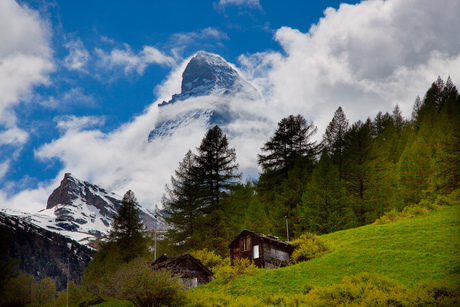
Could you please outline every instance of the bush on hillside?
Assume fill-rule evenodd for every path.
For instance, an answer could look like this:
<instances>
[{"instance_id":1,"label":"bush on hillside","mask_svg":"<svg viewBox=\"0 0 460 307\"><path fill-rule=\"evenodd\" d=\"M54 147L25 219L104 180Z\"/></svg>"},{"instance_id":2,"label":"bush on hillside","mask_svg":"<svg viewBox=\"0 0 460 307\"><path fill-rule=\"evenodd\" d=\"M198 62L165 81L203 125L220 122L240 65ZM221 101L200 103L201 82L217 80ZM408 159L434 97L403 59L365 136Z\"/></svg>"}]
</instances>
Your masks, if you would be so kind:
<instances>
[{"instance_id":1,"label":"bush on hillside","mask_svg":"<svg viewBox=\"0 0 460 307\"><path fill-rule=\"evenodd\" d=\"M216 273L216 271L219 267L227 265L227 266L231 264L229 258L223 258L212 251L208 251L207 249L202 249L204 250L192 251L190 254L194 257L199 260L210 270L214 273Z\"/></svg>"},{"instance_id":2,"label":"bush on hillside","mask_svg":"<svg viewBox=\"0 0 460 307\"><path fill-rule=\"evenodd\" d=\"M148 307L155 306L180 306L182 299L182 285L179 277L173 277L169 271L164 269L156 270L152 270L150 262L142 258L138 258L123 266L114 273L112 285L115 296L119 299L131 301L136 306Z\"/></svg>"},{"instance_id":3,"label":"bush on hillside","mask_svg":"<svg viewBox=\"0 0 460 307\"><path fill-rule=\"evenodd\" d=\"M290 243L295 249L291 257L291 263L295 264L301 262L306 261L320 257L329 252L330 250L328 246L324 241L324 240L312 233L307 233L300 236L300 238L294 240Z\"/></svg>"},{"instance_id":4,"label":"bush on hillside","mask_svg":"<svg viewBox=\"0 0 460 307\"><path fill-rule=\"evenodd\" d=\"M257 266L254 265L252 261L247 259L241 258L237 258L233 260L233 265L227 264L229 265L223 265L216 268L215 272L215 276L218 282L227 283L235 279L239 276L246 275L255 275L258 270Z\"/></svg>"}]
</instances>

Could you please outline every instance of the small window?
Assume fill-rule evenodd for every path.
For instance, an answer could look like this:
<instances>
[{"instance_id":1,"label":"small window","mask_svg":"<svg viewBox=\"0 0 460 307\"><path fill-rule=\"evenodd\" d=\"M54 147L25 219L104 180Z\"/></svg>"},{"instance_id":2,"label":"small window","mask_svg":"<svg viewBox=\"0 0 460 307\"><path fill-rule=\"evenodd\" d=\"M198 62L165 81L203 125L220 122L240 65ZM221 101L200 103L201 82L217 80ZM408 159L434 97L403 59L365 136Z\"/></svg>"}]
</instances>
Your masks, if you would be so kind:
<instances>
[{"instance_id":1,"label":"small window","mask_svg":"<svg viewBox=\"0 0 460 307\"><path fill-rule=\"evenodd\" d=\"M253 248L253 257L254 259L258 259L259 257L259 245L254 245Z\"/></svg>"},{"instance_id":2,"label":"small window","mask_svg":"<svg viewBox=\"0 0 460 307\"><path fill-rule=\"evenodd\" d=\"M249 251L250 249L250 237L247 237L243 239L242 250L245 251Z\"/></svg>"}]
</instances>

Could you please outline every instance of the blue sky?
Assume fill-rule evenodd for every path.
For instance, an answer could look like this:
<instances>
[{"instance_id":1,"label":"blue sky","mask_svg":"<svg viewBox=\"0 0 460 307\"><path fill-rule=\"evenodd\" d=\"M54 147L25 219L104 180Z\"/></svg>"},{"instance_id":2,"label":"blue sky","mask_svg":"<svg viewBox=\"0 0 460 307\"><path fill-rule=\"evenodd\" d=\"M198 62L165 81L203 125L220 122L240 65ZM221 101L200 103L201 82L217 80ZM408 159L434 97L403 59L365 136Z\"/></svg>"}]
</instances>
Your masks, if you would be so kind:
<instances>
[{"instance_id":1,"label":"blue sky","mask_svg":"<svg viewBox=\"0 0 460 307\"><path fill-rule=\"evenodd\" d=\"M147 148L142 142L148 138L144 131L154 128L155 105L177 92L181 73L187 59L200 50L218 54L237 67L243 76L262 92L274 122L287 115L300 113L317 125L320 138L336 109L341 105L351 122L374 115L379 111L391 111L397 103L408 117L417 94L422 96L438 75L445 79L450 75L456 85L460 78L460 4L454 0L431 1L427 0L313 1L237 0L183 1L28 0L24 1L4 0L0 3L0 116L0 206L32 211L45 207L48 194L59 184L64 172L71 172L81 179L94 182L121 194L130 187L148 207L157 201L165 184L179 161L161 161L160 149ZM140 146L125 152L117 148L133 146L134 139ZM157 167L155 163L172 165L164 169Z\"/></svg>"}]
</instances>

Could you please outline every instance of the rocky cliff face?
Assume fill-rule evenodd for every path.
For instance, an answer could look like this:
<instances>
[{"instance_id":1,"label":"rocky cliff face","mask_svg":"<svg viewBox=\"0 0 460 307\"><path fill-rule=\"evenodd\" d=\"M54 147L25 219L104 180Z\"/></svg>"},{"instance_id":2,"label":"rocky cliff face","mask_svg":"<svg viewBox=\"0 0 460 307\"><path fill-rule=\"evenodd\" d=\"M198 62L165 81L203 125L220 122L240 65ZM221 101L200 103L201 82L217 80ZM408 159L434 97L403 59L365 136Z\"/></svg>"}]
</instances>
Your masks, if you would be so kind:
<instances>
[{"instance_id":1,"label":"rocky cliff face","mask_svg":"<svg viewBox=\"0 0 460 307\"><path fill-rule=\"evenodd\" d=\"M54 214L55 218L55 227L70 231L76 231L98 236L108 233L113 217L117 214L117 210L121 204L122 197L114 193L109 192L102 188L89 182L81 181L67 173L61 182L59 187L54 190L48 199L46 210L48 214ZM154 219L150 213L142 209L141 212L141 218L148 229L152 229L154 224Z\"/></svg>"},{"instance_id":2,"label":"rocky cliff face","mask_svg":"<svg viewBox=\"0 0 460 307\"><path fill-rule=\"evenodd\" d=\"M111 193L93 184L76 179L70 173L66 173L59 187L55 189L49 197L47 203L46 210L53 210L56 217L56 226L71 231L86 231L90 234L95 235L101 235L107 232L111 222L116 214L117 210L121 203L121 197L113 193Z\"/></svg>"}]
</instances>

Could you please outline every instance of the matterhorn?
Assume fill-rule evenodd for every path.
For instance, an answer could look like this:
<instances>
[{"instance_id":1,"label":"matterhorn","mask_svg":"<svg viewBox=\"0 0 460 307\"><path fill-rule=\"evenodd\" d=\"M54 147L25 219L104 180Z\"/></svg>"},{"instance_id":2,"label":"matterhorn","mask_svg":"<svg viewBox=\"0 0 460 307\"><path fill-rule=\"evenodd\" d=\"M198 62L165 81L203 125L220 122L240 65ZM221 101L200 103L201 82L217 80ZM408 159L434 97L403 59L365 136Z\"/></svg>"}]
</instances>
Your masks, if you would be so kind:
<instances>
[{"instance_id":1,"label":"matterhorn","mask_svg":"<svg viewBox=\"0 0 460 307\"><path fill-rule=\"evenodd\" d=\"M268 139L272 129L275 125L265 114L266 104L256 87L243 78L236 68L218 55L201 51L191 58L182 74L181 92L173 95L170 100L158 103L158 116L154 125L154 129L148 134L148 141L155 144L161 150L172 150L184 155L188 150L198 146L206 131L217 124L227 136L231 147L235 147L240 169L246 177L257 177L259 171L257 167L257 153L263 145L263 141ZM166 148L174 145L174 149Z\"/></svg>"},{"instance_id":2,"label":"matterhorn","mask_svg":"<svg viewBox=\"0 0 460 307\"><path fill-rule=\"evenodd\" d=\"M173 95L170 101L164 101L158 105L159 109L159 115L154 128L150 133L148 139L151 143L154 139L172 136L176 131L196 125L208 128L218 125L229 134L230 138L244 133L244 126L240 131L231 125L237 122L248 124L252 122L264 123L268 120L260 115L260 107L256 113L257 106L261 107L263 103L262 97L254 86L248 82L227 62L220 56L202 51L199 51L188 63L182 75L181 93ZM245 127L253 129L257 125L250 125ZM262 124L258 129L266 126Z\"/></svg>"}]
</instances>

